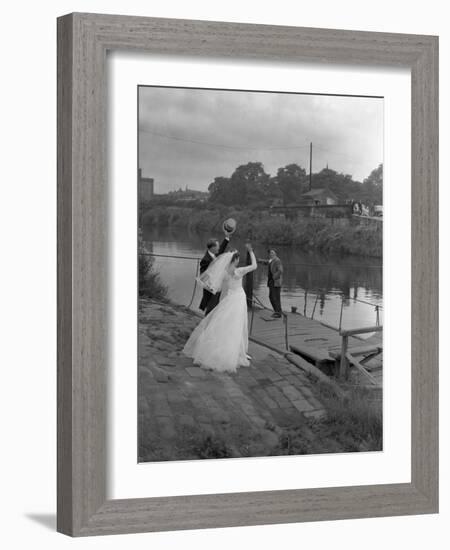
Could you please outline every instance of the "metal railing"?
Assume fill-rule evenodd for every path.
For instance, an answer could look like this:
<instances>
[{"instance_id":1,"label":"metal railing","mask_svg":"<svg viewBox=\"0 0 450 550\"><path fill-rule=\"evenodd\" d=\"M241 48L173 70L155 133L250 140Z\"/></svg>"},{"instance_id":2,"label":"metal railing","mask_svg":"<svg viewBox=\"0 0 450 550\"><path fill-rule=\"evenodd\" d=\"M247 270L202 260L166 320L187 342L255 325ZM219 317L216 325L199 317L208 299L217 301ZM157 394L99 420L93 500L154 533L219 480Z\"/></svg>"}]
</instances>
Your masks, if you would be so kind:
<instances>
[{"instance_id":1,"label":"metal railing","mask_svg":"<svg viewBox=\"0 0 450 550\"><path fill-rule=\"evenodd\" d=\"M354 297L346 296L345 294L341 294L341 303L339 323L339 332L342 328L342 323L343 311L345 302L350 300L364 304L374 307L375 316L375 320L376 326L380 326L380 309L383 309L383 306L379 304L374 304Z\"/></svg>"}]
</instances>

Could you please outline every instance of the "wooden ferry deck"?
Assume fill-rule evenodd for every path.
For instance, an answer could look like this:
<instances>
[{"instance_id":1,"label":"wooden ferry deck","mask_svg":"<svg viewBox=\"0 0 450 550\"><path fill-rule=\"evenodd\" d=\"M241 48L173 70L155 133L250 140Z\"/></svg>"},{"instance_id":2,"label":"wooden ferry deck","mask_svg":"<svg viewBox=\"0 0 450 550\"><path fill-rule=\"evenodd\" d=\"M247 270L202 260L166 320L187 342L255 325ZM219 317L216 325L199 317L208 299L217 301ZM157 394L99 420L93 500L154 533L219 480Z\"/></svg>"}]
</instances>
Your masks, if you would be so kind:
<instances>
[{"instance_id":1,"label":"wooden ferry deck","mask_svg":"<svg viewBox=\"0 0 450 550\"><path fill-rule=\"evenodd\" d=\"M294 352L318 367L331 366L339 367L343 338L339 331L320 322L297 313L286 313L284 318L272 318L272 312L267 309L255 309L249 315L250 339L283 354L289 351ZM373 385L382 385L382 358L380 354L382 350L382 333L378 332L366 339L352 335L348 336L348 346L346 351L354 362L358 363L357 369L362 375L361 368L369 374L362 377L371 380Z\"/></svg>"}]
</instances>

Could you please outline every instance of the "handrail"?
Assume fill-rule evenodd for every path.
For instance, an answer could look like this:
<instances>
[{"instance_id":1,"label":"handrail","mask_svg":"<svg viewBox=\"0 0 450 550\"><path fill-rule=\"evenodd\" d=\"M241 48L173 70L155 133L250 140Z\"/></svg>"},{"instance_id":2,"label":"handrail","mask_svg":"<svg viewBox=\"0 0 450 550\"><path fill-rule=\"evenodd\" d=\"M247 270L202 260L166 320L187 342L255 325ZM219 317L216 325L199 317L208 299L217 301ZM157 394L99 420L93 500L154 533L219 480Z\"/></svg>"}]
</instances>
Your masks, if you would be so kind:
<instances>
[{"instance_id":1,"label":"handrail","mask_svg":"<svg viewBox=\"0 0 450 550\"><path fill-rule=\"evenodd\" d=\"M381 332L384 328L381 326L370 327L366 327L355 329L340 330L340 334L342 338L340 357L340 363L339 374L340 378L344 379L348 379L349 360L348 354L348 347L349 337L357 334L361 334L373 332ZM358 368L360 367L358 364Z\"/></svg>"},{"instance_id":2,"label":"handrail","mask_svg":"<svg viewBox=\"0 0 450 550\"><path fill-rule=\"evenodd\" d=\"M383 326L382 326L376 325L378 326L367 327L356 329L350 329L342 330L340 331L340 335L345 336L352 336L357 334L361 334L375 332L380 332L383 330Z\"/></svg>"},{"instance_id":3,"label":"handrail","mask_svg":"<svg viewBox=\"0 0 450 550\"><path fill-rule=\"evenodd\" d=\"M147 252L140 252L137 254L142 255L170 258L177 259L186 259L195 260L199 259L198 257L160 254ZM309 263L302 262L298 262L294 263L290 262L289 265L294 266L317 267L336 267L336 264ZM381 269L383 265L365 265L365 266L350 264L346 264L341 267L356 268L366 268ZM258 262L263 263L261 259L257 259Z\"/></svg>"},{"instance_id":4,"label":"handrail","mask_svg":"<svg viewBox=\"0 0 450 550\"><path fill-rule=\"evenodd\" d=\"M183 256L173 255L169 255L144 252L140 252L138 253L139 255L148 256L161 257L166 258L179 259L183 259L199 261L200 258L196 257Z\"/></svg>"},{"instance_id":5,"label":"handrail","mask_svg":"<svg viewBox=\"0 0 450 550\"><path fill-rule=\"evenodd\" d=\"M309 293L313 295L317 295L322 293L325 294L330 294L330 292L325 289L319 288L308 288L304 288L304 294L290 292L290 296L296 298L301 298L305 300L305 293ZM383 304L378 304L371 302L365 301L358 298L355 298L347 295L342 292L337 292L333 295L340 297L343 301L345 299L354 301L362 303L371 306L375 308L383 309Z\"/></svg>"},{"instance_id":6,"label":"handrail","mask_svg":"<svg viewBox=\"0 0 450 550\"><path fill-rule=\"evenodd\" d=\"M376 316L376 325L379 326L380 322L380 317L379 315L380 309L383 309L383 306L380 304L375 304L356 298L348 296L341 294L341 303L339 323L339 331L341 330L342 324L343 313L344 303L344 299L352 300L358 302L374 307L375 312Z\"/></svg>"},{"instance_id":7,"label":"handrail","mask_svg":"<svg viewBox=\"0 0 450 550\"><path fill-rule=\"evenodd\" d=\"M346 297L350 300L356 301L364 304L379 308L383 309L383 305L381 304L376 304L362 300L357 298L351 297Z\"/></svg>"}]
</instances>

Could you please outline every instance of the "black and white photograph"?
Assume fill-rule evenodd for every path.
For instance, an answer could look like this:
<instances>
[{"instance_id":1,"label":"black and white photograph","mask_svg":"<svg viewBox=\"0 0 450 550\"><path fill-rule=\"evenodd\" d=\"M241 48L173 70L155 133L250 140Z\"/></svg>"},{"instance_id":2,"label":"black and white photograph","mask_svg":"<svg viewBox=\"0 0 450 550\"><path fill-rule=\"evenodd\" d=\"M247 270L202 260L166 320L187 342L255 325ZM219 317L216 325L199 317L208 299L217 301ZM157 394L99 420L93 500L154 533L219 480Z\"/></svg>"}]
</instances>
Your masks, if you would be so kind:
<instances>
[{"instance_id":1,"label":"black and white photograph","mask_svg":"<svg viewBox=\"0 0 450 550\"><path fill-rule=\"evenodd\" d=\"M383 451L383 97L347 96L262 90L203 89L139 85L138 90L138 206L137 258L139 278L138 307L138 462L177 461Z\"/></svg>"},{"instance_id":2,"label":"black and white photograph","mask_svg":"<svg viewBox=\"0 0 450 550\"><path fill-rule=\"evenodd\" d=\"M318 550L389 550L397 540L409 550L446 549L450 519L450 400L444 398L450 379L448 368L439 368L450 329L450 247L444 243L450 232L450 187L443 158L450 147L450 29L447 4L441 1L398 3L382 0L371 6L356 0L312 2L99 1L61 0L52 2L8 2L3 9L1 98L3 146L1 311L2 419L2 537L4 549L116 550L272 550L282 545Z\"/></svg>"}]
</instances>

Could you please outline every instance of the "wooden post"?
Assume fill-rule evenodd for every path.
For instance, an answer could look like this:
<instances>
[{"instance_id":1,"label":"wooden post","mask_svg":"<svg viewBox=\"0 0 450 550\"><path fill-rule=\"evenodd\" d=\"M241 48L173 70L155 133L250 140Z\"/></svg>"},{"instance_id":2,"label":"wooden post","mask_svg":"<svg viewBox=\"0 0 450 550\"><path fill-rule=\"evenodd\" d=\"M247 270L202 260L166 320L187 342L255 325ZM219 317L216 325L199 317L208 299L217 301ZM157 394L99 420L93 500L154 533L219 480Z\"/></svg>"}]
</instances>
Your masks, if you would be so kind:
<instances>
[{"instance_id":1,"label":"wooden post","mask_svg":"<svg viewBox=\"0 0 450 550\"><path fill-rule=\"evenodd\" d=\"M341 331L342 325L343 308L344 306L344 296L342 293L341 298L341 305L340 314L339 327L339 331Z\"/></svg>"},{"instance_id":2,"label":"wooden post","mask_svg":"<svg viewBox=\"0 0 450 550\"><path fill-rule=\"evenodd\" d=\"M349 335L346 334L342 335L341 353L340 362L340 370L339 375L341 379L347 379L348 375L348 360L346 356L347 355L348 343L348 336Z\"/></svg>"},{"instance_id":3,"label":"wooden post","mask_svg":"<svg viewBox=\"0 0 450 550\"><path fill-rule=\"evenodd\" d=\"M287 315L283 313L283 317L285 333L285 342L286 350L290 351L289 350L288 331L288 319Z\"/></svg>"},{"instance_id":4,"label":"wooden post","mask_svg":"<svg viewBox=\"0 0 450 550\"><path fill-rule=\"evenodd\" d=\"M314 304L313 310L312 312L311 319L315 318L314 317L315 312L318 299L318 295L319 296L317 292L319 291L316 291L316 298Z\"/></svg>"},{"instance_id":5,"label":"wooden post","mask_svg":"<svg viewBox=\"0 0 450 550\"><path fill-rule=\"evenodd\" d=\"M254 308L252 303L251 312L251 318L249 334L250 336L252 333L254 317Z\"/></svg>"},{"instance_id":6,"label":"wooden post","mask_svg":"<svg viewBox=\"0 0 450 550\"><path fill-rule=\"evenodd\" d=\"M249 308L253 308L253 276L254 272L250 272L245 276L244 289L246 294L247 302L247 307ZM251 264L251 259L250 254L247 250L246 262L246 266Z\"/></svg>"},{"instance_id":7,"label":"wooden post","mask_svg":"<svg viewBox=\"0 0 450 550\"><path fill-rule=\"evenodd\" d=\"M348 349L349 337L353 336L357 334L361 334L375 332L381 332L384 328L381 326L375 326L371 327L367 327L358 329L351 329L339 332L342 337L342 340L340 356L340 368L339 375L341 379L348 379L349 362L348 358L349 354Z\"/></svg>"},{"instance_id":8,"label":"wooden post","mask_svg":"<svg viewBox=\"0 0 450 550\"><path fill-rule=\"evenodd\" d=\"M310 144L310 163L309 180L309 191L313 190L312 189L312 141Z\"/></svg>"}]
</instances>

